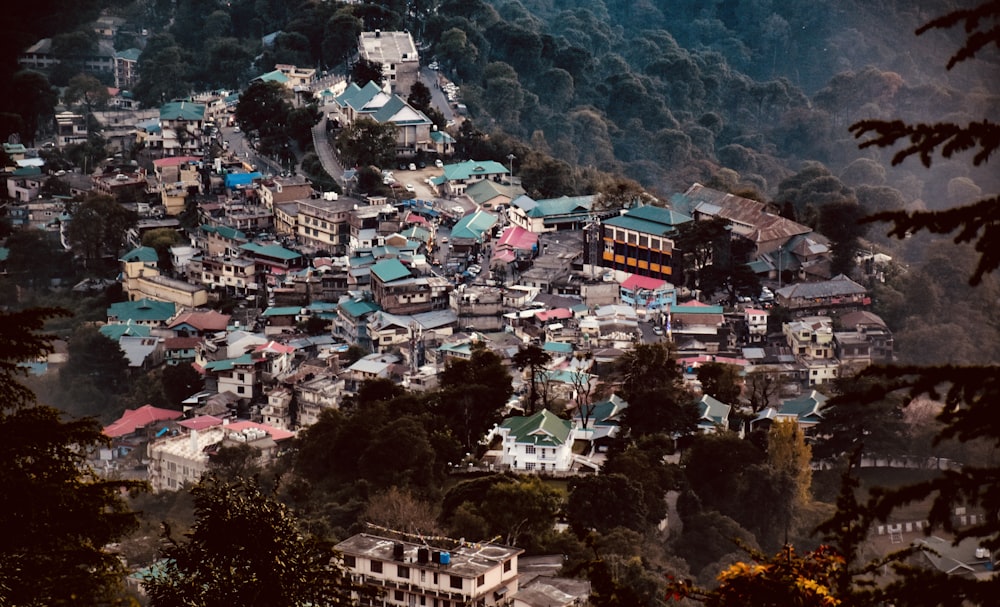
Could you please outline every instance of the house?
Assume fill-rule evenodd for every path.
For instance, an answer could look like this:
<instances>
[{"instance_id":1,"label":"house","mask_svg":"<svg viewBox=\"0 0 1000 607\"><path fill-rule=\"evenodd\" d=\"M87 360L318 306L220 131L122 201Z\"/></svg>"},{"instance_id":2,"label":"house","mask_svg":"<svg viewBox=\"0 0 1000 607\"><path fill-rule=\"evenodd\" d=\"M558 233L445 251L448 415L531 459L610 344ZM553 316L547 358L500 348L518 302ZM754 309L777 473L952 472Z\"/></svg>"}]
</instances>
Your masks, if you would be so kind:
<instances>
[{"instance_id":1,"label":"house","mask_svg":"<svg viewBox=\"0 0 1000 607\"><path fill-rule=\"evenodd\" d=\"M307 375L305 379L295 384L293 388L294 397L298 405L297 423L299 427L307 427L316 423L325 410L339 408L341 396L344 392L346 384L345 379L331 374L323 373L311 377Z\"/></svg>"},{"instance_id":2,"label":"house","mask_svg":"<svg viewBox=\"0 0 1000 607\"><path fill-rule=\"evenodd\" d=\"M596 196L564 196L553 199L545 199L536 201L525 195L521 195L511 200L507 215L511 223L537 234L550 232L581 229L593 219L593 203ZM610 211L596 214L600 217L614 215L617 211Z\"/></svg>"},{"instance_id":3,"label":"house","mask_svg":"<svg viewBox=\"0 0 1000 607\"><path fill-rule=\"evenodd\" d=\"M285 430L290 430L294 424L292 417L292 405L293 395L291 389L286 386L279 386L267 393L267 403L261 410L262 419L265 424Z\"/></svg>"},{"instance_id":4,"label":"house","mask_svg":"<svg viewBox=\"0 0 1000 607\"><path fill-rule=\"evenodd\" d=\"M193 428L185 434L162 438L149 445L149 480L153 491L174 490L199 481L208 468L210 457L223 447L231 447L245 444L259 451L261 463L270 462L281 452L294 436L293 432L248 421L229 423L225 422L199 430Z\"/></svg>"},{"instance_id":5,"label":"house","mask_svg":"<svg viewBox=\"0 0 1000 607\"><path fill-rule=\"evenodd\" d=\"M119 89L131 89L138 80L138 61L142 50L135 48L131 48L115 52L114 57L114 86Z\"/></svg>"},{"instance_id":6,"label":"house","mask_svg":"<svg viewBox=\"0 0 1000 607\"><path fill-rule=\"evenodd\" d=\"M722 306L709 305L693 300L670 308L667 320L667 331L671 334L682 352L691 353L716 353L728 345L729 329Z\"/></svg>"},{"instance_id":7,"label":"house","mask_svg":"<svg viewBox=\"0 0 1000 607\"><path fill-rule=\"evenodd\" d=\"M154 173L160 195L160 201L167 215L176 216L181 214L184 210L187 197L199 194L202 190L202 182L200 171L202 167L201 158L192 156L175 156L153 160Z\"/></svg>"},{"instance_id":8,"label":"house","mask_svg":"<svg viewBox=\"0 0 1000 607\"><path fill-rule=\"evenodd\" d=\"M588 440L594 448L606 447L608 443L618 435L624 410L628 408L628 403L616 394L613 394L606 399L586 406L577 407L573 412L574 438L582 440Z\"/></svg>"},{"instance_id":9,"label":"house","mask_svg":"<svg viewBox=\"0 0 1000 607\"><path fill-rule=\"evenodd\" d=\"M582 579L557 577L545 575L539 575L524 583L513 598L513 607L575 607L588 604L591 592L591 581Z\"/></svg>"},{"instance_id":10,"label":"house","mask_svg":"<svg viewBox=\"0 0 1000 607\"><path fill-rule=\"evenodd\" d=\"M569 471L573 463L573 426L571 422L560 418L550 411L544 409L530 416L516 416L505 419L495 431L502 441L500 463L515 471L562 472Z\"/></svg>"},{"instance_id":11,"label":"house","mask_svg":"<svg viewBox=\"0 0 1000 607\"><path fill-rule=\"evenodd\" d=\"M225 255L210 256L206 255L200 255L191 258L188 264L188 279L195 284L201 285L214 292L221 292L233 297L244 297L255 294L259 288L255 261L241 256Z\"/></svg>"},{"instance_id":12,"label":"house","mask_svg":"<svg viewBox=\"0 0 1000 607\"><path fill-rule=\"evenodd\" d=\"M467 188L474 183L487 179L499 183L509 174L509 170L500 163L493 161L482 161L470 160L465 162L446 164L443 168L443 175L432 178L431 183L436 186L441 194L451 196L456 196L464 194Z\"/></svg>"},{"instance_id":13,"label":"house","mask_svg":"<svg viewBox=\"0 0 1000 607\"><path fill-rule=\"evenodd\" d=\"M218 392L229 392L242 399L251 400L260 393L261 375L258 364L264 361L263 357L247 353L236 358L216 360L205 363L202 368L206 381L206 387L213 385Z\"/></svg>"},{"instance_id":14,"label":"house","mask_svg":"<svg viewBox=\"0 0 1000 607\"><path fill-rule=\"evenodd\" d=\"M794 237L812 232L811 228L766 211L766 205L761 202L705 187L701 184L695 182L684 194L671 198L675 205L682 206L691 210L692 217L696 220L703 220L715 217L723 219L731 227L733 236L745 238L754 244L756 256L775 251L787 243Z\"/></svg>"},{"instance_id":15,"label":"house","mask_svg":"<svg viewBox=\"0 0 1000 607\"><path fill-rule=\"evenodd\" d=\"M451 228L451 247L456 253L471 252L478 253L478 248L489 236L490 231L497 223L498 217L491 213L478 209L472 213L464 216Z\"/></svg>"},{"instance_id":16,"label":"house","mask_svg":"<svg viewBox=\"0 0 1000 607\"><path fill-rule=\"evenodd\" d=\"M148 404L135 409L128 409L115 421L103 428L104 435L113 439L117 439L139 433L146 433L151 426L160 422L180 419L184 414L180 411L154 407Z\"/></svg>"},{"instance_id":17,"label":"house","mask_svg":"<svg viewBox=\"0 0 1000 607\"><path fill-rule=\"evenodd\" d=\"M449 293L453 287L450 281L438 276L416 277L397 259L389 258L380 261L371 266L372 283L371 288L374 301L383 310L392 314L414 314L436 310L444 310L449 308Z\"/></svg>"},{"instance_id":18,"label":"house","mask_svg":"<svg viewBox=\"0 0 1000 607\"><path fill-rule=\"evenodd\" d=\"M822 409L828 400L827 396L815 390L811 390L801 395L784 401L777 407L769 407L759 412L757 416L749 422L752 430L762 429L766 430L776 421L795 421L804 432L815 426L822 420Z\"/></svg>"},{"instance_id":19,"label":"house","mask_svg":"<svg viewBox=\"0 0 1000 607\"><path fill-rule=\"evenodd\" d=\"M193 310L178 315L167 327L178 337L205 337L226 330L232 316L212 310L205 311Z\"/></svg>"},{"instance_id":20,"label":"house","mask_svg":"<svg viewBox=\"0 0 1000 607\"><path fill-rule=\"evenodd\" d=\"M298 200L309 200L313 193L312 183L307 177L298 175L290 176L276 176L262 182L259 190L261 201L266 208L273 210L275 205L286 203Z\"/></svg>"},{"instance_id":21,"label":"house","mask_svg":"<svg viewBox=\"0 0 1000 607\"><path fill-rule=\"evenodd\" d=\"M19 66L29 69L46 71L61 62L53 51L51 38L43 38L23 51L18 57ZM114 60L115 50L110 40L99 40L94 51L83 56L75 57L83 71L98 74L111 74L114 70Z\"/></svg>"},{"instance_id":22,"label":"house","mask_svg":"<svg viewBox=\"0 0 1000 607\"><path fill-rule=\"evenodd\" d=\"M131 370L147 371L161 364L164 359L164 342L163 338L124 335L118 339L119 346L123 352Z\"/></svg>"},{"instance_id":23,"label":"house","mask_svg":"<svg viewBox=\"0 0 1000 607\"><path fill-rule=\"evenodd\" d=\"M264 332L267 336L276 335L287 331L292 332L302 318L304 310L298 306L270 306L260 315L266 324Z\"/></svg>"},{"instance_id":24,"label":"house","mask_svg":"<svg viewBox=\"0 0 1000 607\"><path fill-rule=\"evenodd\" d=\"M208 295L204 288L185 281L161 275L158 266L158 255L154 249L147 247L139 247L127 253L121 258L123 290L126 296L132 301L147 299L173 303L177 305L192 308L205 305L208 301Z\"/></svg>"},{"instance_id":25,"label":"house","mask_svg":"<svg viewBox=\"0 0 1000 607\"><path fill-rule=\"evenodd\" d=\"M510 597L518 593L518 557L523 550L487 542L471 543L429 538L419 543L359 533L335 545L335 550L343 556L344 564L353 579L380 592L385 591L381 596L355 596L361 606L368 607L380 606L405 607L420 606L457 607L465 605L480 605L487 607L510 604Z\"/></svg>"},{"instance_id":26,"label":"house","mask_svg":"<svg viewBox=\"0 0 1000 607\"><path fill-rule=\"evenodd\" d=\"M21 167L9 173L6 180L7 184L7 193L8 197L18 202L28 203L39 198L39 192L47 178L43 176L41 168L37 167ZM5 148L9 144L4 144Z\"/></svg>"},{"instance_id":27,"label":"house","mask_svg":"<svg viewBox=\"0 0 1000 607\"><path fill-rule=\"evenodd\" d=\"M632 274L620 284L620 299L622 303L637 309L641 308L648 312L665 309L669 306L676 305L676 290L672 284L664 280L636 274Z\"/></svg>"},{"instance_id":28,"label":"house","mask_svg":"<svg viewBox=\"0 0 1000 607\"><path fill-rule=\"evenodd\" d=\"M698 414L697 426L699 431L706 434L726 431L730 429L730 424L729 417L732 410L732 406L724 403L705 393L697 402Z\"/></svg>"},{"instance_id":29,"label":"house","mask_svg":"<svg viewBox=\"0 0 1000 607\"><path fill-rule=\"evenodd\" d=\"M988 548L981 546L981 537L966 537L956 543L934 535L915 539L913 545L920 550L917 558L922 565L931 567L948 575L981 580L990 579L996 576L997 559L995 553Z\"/></svg>"},{"instance_id":30,"label":"house","mask_svg":"<svg viewBox=\"0 0 1000 607\"><path fill-rule=\"evenodd\" d=\"M160 107L159 121L162 132L162 156L201 156L204 150L205 136L204 125L206 118L206 105L189 101L167 102Z\"/></svg>"},{"instance_id":31,"label":"house","mask_svg":"<svg viewBox=\"0 0 1000 607\"><path fill-rule=\"evenodd\" d=\"M189 364L195 362L197 355L197 348L202 342L202 338L198 337L172 337L164 339L164 361L169 365Z\"/></svg>"},{"instance_id":32,"label":"house","mask_svg":"<svg viewBox=\"0 0 1000 607\"><path fill-rule=\"evenodd\" d=\"M300 243L311 246L335 256L347 255L349 249L351 233L351 211L364 204L357 200L348 198L340 198L334 200L316 199L298 200L296 214L296 236Z\"/></svg>"},{"instance_id":33,"label":"house","mask_svg":"<svg viewBox=\"0 0 1000 607\"><path fill-rule=\"evenodd\" d=\"M407 31L386 31L376 30L372 32L362 32L359 37L358 51L361 58L378 63L382 66L383 78L394 94L409 95L419 76L420 65L418 52L411 34Z\"/></svg>"},{"instance_id":34,"label":"house","mask_svg":"<svg viewBox=\"0 0 1000 607\"><path fill-rule=\"evenodd\" d=\"M794 315L817 314L832 310L852 311L862 309L870 305L871 301L866 288L841 273L830 280L815 282L804 282L786 286L775 290L776 303L792 311Z\"/></svg>"},{"instance_id":35,"label":"house","mask_svg":"<svg viewBox=\"0 0 1000 607\"><path fill-rule=\"evenodd\" d=\"M391 124L395 126L396 142L396 154L402 156L415 155L417 151L431 151L433 148L430 135L433 122L421 111L414 108L399 95L393 95L380 107L368 115L371 119L380 124Z\"/></svg>"},{"instance_id":36,"label":"house","mask_svg":"<svg viewBox=\"0 0 1000 607\"><path fill-rule=\"evenodd\" d=\"M811 316L783 324L782 331L793 354L798 357L810 359L828 359L834 357L833 328L833 322L831 318L824 316Z\"/></svg>"},{"instance_id":37,"label":"house","mask_svg":"<svg viewBox=\"0 0 1000 607\"><path fill-rule=\"evenodd\" d=\"M92 176L93 190L98 193L114 198L119 203L145 202L149 184L145 170L127 165L107 165L103 171Z\"/></svg>"},{"instance_id":38,"label":"house","mask_svg":"<svg viewBox=\"0 0 1000 607\"><path fill-rule=\"evenodd\" d=\"M158 327L165 326L169 320L173 318L176 313L176 305L172 302L157 301L146 298L134 301L112 303L107 309L107 323L112 324L125 323L130 321L135 324L146 325L152 327Z\"/></svg>"},{"instance_id":39,"label":"house","mask_svg":"<svg viewBox=\"0 0 1000 607\"><path fill-rule=\"evenodd\" d=\"M368 330L368 324L373 314L381 309L374 301L361 298L346 298L338 303L337 314L333 332L334 336L347 342L356 344L367 350L372 350L372 340Z\"/></svg>"},{"instance_id":40,"label":"house","mask_svg":"<svg viewBox=\"0 0 1000 607\"><path fill-rule=\"evenodd\" d=\"M492 180L480 180L466 188L465 195L479 208L490 210L506 208L516 198L525 194L524 189L519 185L512 185L504 183L499 183Z\"/></svg>"},{"instance_id":41,"label":"house","mask_svg":"<svg viewBox=\"0 0 1000 607\"><path fill-rule=\"evenodd\" d=\"M890 363L895 359L894 352L894 342L892 334L882 319L877 315L865 310L860 310L839 315L838 322L842 330L836 331L834 335L836 356L843 361L849 359L861 351L865 353L864 357L872 363ZM849 343L858 344L859 350L852 350L848 347Z\"/></svg>"},{"instance_id":42,"label":"house","mask_svg":"<svg viewBox=\"0 0 1000 607\"><path fill-rule=\"evenodd\" d=\"M83 143L87 140L88 132L86 121L82 115L67 111L58 113L54 116L55 130L55 142L57 147L61 149L76 144Z\"/></svg>"},{"instance_id":43,"label":"house","mask_svg":"<svg viewBox=\"0 0 1000 607\"><path fill-rule=\"evenodd\" d=\"M585 230L584 263L666 281L673 280L678 261L674 254L674 237L678 226L691 221L690 217L668 209L652 206L634 207L621 215L604 219L599 226L592 226Z\"/></svg>"}]
</instances>

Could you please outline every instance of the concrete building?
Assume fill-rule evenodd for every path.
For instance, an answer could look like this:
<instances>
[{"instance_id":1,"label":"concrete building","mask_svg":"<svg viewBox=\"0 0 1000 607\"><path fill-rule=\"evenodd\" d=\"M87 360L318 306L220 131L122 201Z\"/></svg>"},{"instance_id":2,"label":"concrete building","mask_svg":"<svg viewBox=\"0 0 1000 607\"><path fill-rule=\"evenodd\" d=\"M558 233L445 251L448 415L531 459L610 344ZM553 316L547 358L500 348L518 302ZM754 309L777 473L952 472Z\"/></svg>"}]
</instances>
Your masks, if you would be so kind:
<instances>
[{"instance_id":1,"label":"concrete building","mask_svg":"<svg viewBox=\"0 0 1000 607\"><path fill-rule=\"evenodd\" d=\"M447 542L448 547L397 540L366 534L358 534L336 545L335 549L343 555L345 565L355 581L386 593L378 598L360 597L361 605L443 607L510 605L512 596L518 592L518 557L523 551L517 548L489 543Z\"/></svg>"},{"instance_id":2,"label":"concrete building","mask_svg":"<svg viewBox=\"0 0 1000 607\"><path fill-rule=\"evenodd\" d=\"M382 64L384 80L390 87L392 92L405 96L409 94L419 75L420 64L418 51L410 33L405 31L384 31L376 30L372 32L362 32L359 38L358 49L361 58Z\"/></svg>"}]
</instances>

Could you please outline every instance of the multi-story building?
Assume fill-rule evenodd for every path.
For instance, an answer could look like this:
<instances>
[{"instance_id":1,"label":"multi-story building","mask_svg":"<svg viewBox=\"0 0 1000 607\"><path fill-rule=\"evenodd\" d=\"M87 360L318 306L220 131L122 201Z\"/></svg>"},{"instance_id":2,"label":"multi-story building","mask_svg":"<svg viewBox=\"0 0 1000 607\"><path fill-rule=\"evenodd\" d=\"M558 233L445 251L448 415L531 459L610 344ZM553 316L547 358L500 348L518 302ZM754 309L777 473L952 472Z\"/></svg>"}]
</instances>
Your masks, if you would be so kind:
<instances>
[{"instance_id":1,"label":"multi-story building","mask_svg":"<svg viewBox=\"0 0 1000 607\"><path fill-rule=\"evenodd\" d=\"M167 102L160 108L159 123L162 133L162 152L164 156L174 156L183 155L202 156L204 149L204 124L206 117L206 105L189 101Z\"/></svg>"},{"instance_id":2,"label":"multi-story building","mask_svg":"<svg viewBox=\"0 0 1000 607\"><path fill-rule=\"evenodd\" d=\"M676 233L677 226L690 221L690 217L665 208L650 206L632 208L625 214L602 221L598 227L585 230L586 243L584 247L585 263L596 265L648 277L669 281L674 278L676 261L674 254L675 243L672 235ZM600 239L597 244L592 241L595 236Z\"/></svg>"},{"instance_id":3,"label":"multi-story building","mask_svg":"<svg viewBox=\"0 0 1000 607\"><path fill-rule=\"evenodd\" d=\"M573 427L570 421L564 420L547 410L543 410L530 416L516 416L505 419L496 431L502 439L501 463L515 470L533 472L569 471L573 462Z\"/></svg>"},{"instance_id":4,"label":"multi-story building","mask_svg":"<svg viewBox=\"0 0 1000 607\"><path fill-rule=\"evenodd\" d=\"M348 198L342 198L334 200L314 199L297 201L298 207L296 220L298 242L329 252L335 256L347 255L350 240L351 228L349 223L352 210L362 204L360 201Z\"/></svg>"},{"instance_id":5,"label":"multi-story building","mask_svg":"<svg viewBox=\"0 0 1000 607\"><path fill-rule=\"evenodd\" d=\"M298 427L307 427L316 423L324 410L338 408L345 384L344 379L331 375L322 374L307 379L295 385L293 389L298 406Z\"/></svg>"},{"instance_id":6,"label":"multi-story building","mask_svg":"<svg viewBox=\"0 0 1000 607\"><path fill-rule=\"evenodd\" d=\"M776 303L792 311L794 315L813 314L821 314L834 310L858 310L868 307L871 301L866 288L842 274L826 281L798 283L775 290Z\"/></svg>"},{"instance_id":7,"label":"multi-story building","mask_svg":"<svg viewBox=\"0 0 1000 607\"><path fill-rule=\"evenodd\" d=\"M353 580L380 592L378 597L359 596L362 606L445 607L490 607L509 604L519 588L518 558L523 549L489 543L461 543L447 548L424 543L409 542L366 534L358 534L336 545Z\"/></svg>"},{"instance_id":8,"label":"multi-story building","mask_svg":"<svg viewBox=\"0 0 1000 607\"><path fill-rule=\"evenodd\" d=\"M406 267L397 259L384 259L371 266L373 299L386 312L393 314L410 314L449 309L449 293L453 287L452 283L445 278L436 276L414 277Z\"/></svg>"},{"instance_id":9,"label":"multi-story building","mask_svg":"<svg viewBox=\"0 0 1000 607\"><path fill-rule=\"evenodd\" d=\"M255 262L251 259L231 255L203 256L192 257L188 265L188 274L189 280L206 288L213 291L222 291L231 295L244 296L256 293L258 287Z\"/></svg>"},{"instance_id":10,"label":"multi-story building","mask_svg":"<svg viewBox=\"0 0 1000 607\"><path fill-rule=\"evenodd\" d=\"M274 459L294 435L294 433L267 425L244 421L229 424L215 419L216 425L198 430L192 429L187 433L158 440L149 445L149 481L154 491L175 490L189 483L196 483L207 470L211 455L221 448L246 444L259 450L261 463L266 463Z\"/></svg>"},{"instance_id":11,"label":"multi-story building","mask_svg":"<svg viewBox=\"0 0 1000 607\"><path fill-rule=\"evenodd\" d=\"M406 31L386 31L376 30L372 32L362 32L359 38L358 48L361 58L381 64L385 83L389 84L393 93L408 95L419 77L419 55L411 34Z\"/></svg>"},{"instance_id":12,"label":"multi-story building","mask_svg":"<svg viewBox=\"0 0 1000 607\"><path fill-rule=\"evenodd\" d=\"M86 121L83 116L69 111L57 113L54 118L55 126L55 143L58 148L64 148L76 144L85 142L87 140L88 132Z\"/></svg>"},{"instance_id":13,"label":"multi-story building","mask_svg":"<svg viewBox=\"0 0 1000 607\"><path fill-rule=\"evenodd\" d=\"M138 61L141 51L136 48L131 48L115 53L114 58L115 87L121 89L130 89L138 79Z\"/></svg>"}]
</instances>

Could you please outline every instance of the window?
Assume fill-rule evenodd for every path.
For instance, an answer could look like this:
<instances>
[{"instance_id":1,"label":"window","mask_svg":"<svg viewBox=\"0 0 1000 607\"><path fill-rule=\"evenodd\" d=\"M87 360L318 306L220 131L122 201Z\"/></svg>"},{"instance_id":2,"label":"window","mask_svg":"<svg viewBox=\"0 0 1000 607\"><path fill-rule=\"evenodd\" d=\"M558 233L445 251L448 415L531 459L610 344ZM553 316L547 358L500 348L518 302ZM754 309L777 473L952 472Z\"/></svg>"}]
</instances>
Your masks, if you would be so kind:
<instances>
[{"instance_id":1,"label":"window","mask_svg":"<svg viewBox=\"0 0 1000 607\"><path fill-rule=\"evenodd\" d=\"M536 447L532 445L528 445L525 449L525 453L528 454L535 454L536 452Z\"/></svg>"},{"instance_id":2,"label":"window","mask_svg":"<svg viewBox=\"0 0 1000 607\"><path fill-rule=\"evenodd\" d=\"M450 575L450 587L456 589L463 589L463 579L460 577L454 575Z\"/></svg>"},{"instance_id":3,"label":"window","mask_svg":"<svg viewBox=\"0 0 1000 607\"><path fill-rule=\"evenodd\" d=\"M512 568L512 560L508 560L503 563L503 572L510 572Z\"/></svg>"},{"instance_id":4,"label":"window","mask_svg":"<svg viewBox=\"0 0 1000 607\"><path fill-rule=\"evenodd\" d=\"M530 471L535 469L535 463L533 462L527 462L525 465L525 470L526 470Z\"/></svg>"},{"instance_id":5,"label":"window","mask_svg":"<svg viewBox=\"0 0 1000 607\"><path fill-rule=\"evenodd\" d=\"M485 584L485 575L479 575L477 579L477 586L481 586Z\"/></svg>"},{"instance_id":6,"label":"window","mask_svg":"<svg viewBox=\"0 0 1000 607\"><path fill-rule=\"evenodd\" d=\"M401 566L397 566L397 577L407 579L409 579L409 568L404 566L399 565Z\"/></svg>"},{"instance_id":7,"label":"window","mask_svg":"<svg viewBox=\"0 0 1000 607\"><path fill-rule=\"evenodd\" d=\"M237 389L238 394L245 394L245 387L243 386L238 386Z\"/></svg>"},{"instance_id":8,"label":"window","mask_svg":"<svg viewBox=\"0 0 1000 607\"><path fill-rule=\"evenodd\" d=\"M346 567L352 568L356 567L356 556L346 555L342 558L344 558L344 563Z\"/></svg>"},{"instance_id":9,"label":"window","mask_svg":"<svg viewBox=\"0 0 1000 607\"><path fill-rule=\"evenodd\" d=\"M382 573L383 569L383 563L380 561L372 560L370 567L371 571L375 573Z\"/></svg>"},{"instance_id":10,"label":"window","mask_svg":"<svg viewBox=\"0 0 1000 607\"><path fill-rule=\"evenodd\" d=\"M403 591L399 590L395 590L394 593L394 600L402 602L404 599L404 595Z\"/></svg>"}]
</instances>

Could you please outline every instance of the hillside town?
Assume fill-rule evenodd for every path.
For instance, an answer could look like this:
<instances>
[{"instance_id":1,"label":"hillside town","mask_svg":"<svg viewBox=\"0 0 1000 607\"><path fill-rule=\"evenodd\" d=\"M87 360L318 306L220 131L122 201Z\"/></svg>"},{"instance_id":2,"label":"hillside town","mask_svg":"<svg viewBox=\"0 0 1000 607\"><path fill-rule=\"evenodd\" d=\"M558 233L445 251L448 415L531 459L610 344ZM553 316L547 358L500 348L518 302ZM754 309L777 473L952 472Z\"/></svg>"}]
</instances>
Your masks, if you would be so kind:
<instances>
[{"instance_id":1,"label":"hillside town","mask_svg":"<svg viewBox=\"0 0 1000 607\"><path fill-rule=\"evenodd\" d=\"M458 479L492 472L568 481L601 473L629 405L612 370L639 346L662 346L679 367L685 396L698 413L694 428L670 436L679 446L699 435L764 435L775 425L791 422L806 435L822 421L834 382L896 359L893 332L873 308L872 282L880 282L892 258L858 242L845 268L841 242L754 198L699 181L660 199L647 192L535 195L525 189L517 155L499 160L463 157L457 142L468 115L459 87L425 57L409 32L371 29L357 38L359 58L381 66L383 81L362 83L320 69L280 63L246 83L278 90L291 107L317 112L307 134L325 178L312 172L296 142L271 150L262 133L240 126L240 90L210 90L145 108L128 93L138 80L139 49L114 50L109 32L85 67L114 76L104 108L90 113L64 106L54 117L51 138L30 144L3 142L4 214L14 232L40 233L78 266L113 268L116 274L66 285L53 278L45 286L76 293L119 292L96 329L124 352L130 379L173 367L191 368L201 384L173 409L136 401L102 428L108 444L88 456L102 477L143 481L158 495L196 485L224 448L248 446L263 469L295 449L297 439L332 411L351 411L372 381L390 382L408 393L434 392L452 366L489 351L511 375L511 393L496 424L467 443L465 455L447 464ZM592 582L556 575L562 563L545 563L505 538L435 538L374 525L335 544L352 581L383 593L371 605L567 607L588 602ZM374 123L392 133L392 160L381 166L357 162L340 135ZM116 242L105 233L89 241L79 235L95 196L132 217ZM92 166L64 168L45 159L91 140L98 132L109 156ZM46 70L57 61L47 38L20 53L21 67ZM447 122L444 129L408 98L418 82L432 93L432 104ZM942 544L934 548L962 566L984 571L987 560ZM58 349L32 371L55 374L66 357ZM137 591L155 572L156 563L128 578ZM8 275L11 247L0 245L0 269ZM374 188L363 175L378 172Z\"/></svg>"}]
</instances>

